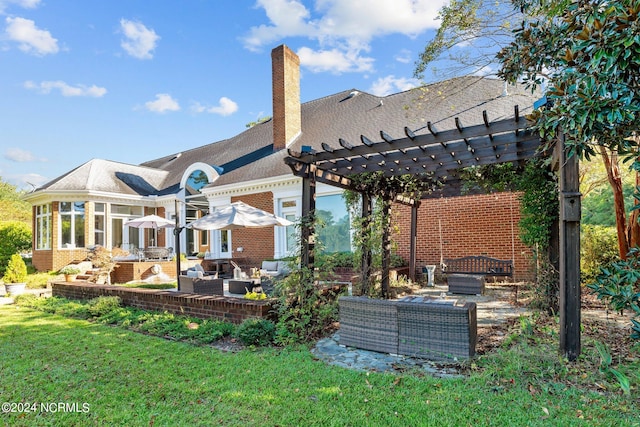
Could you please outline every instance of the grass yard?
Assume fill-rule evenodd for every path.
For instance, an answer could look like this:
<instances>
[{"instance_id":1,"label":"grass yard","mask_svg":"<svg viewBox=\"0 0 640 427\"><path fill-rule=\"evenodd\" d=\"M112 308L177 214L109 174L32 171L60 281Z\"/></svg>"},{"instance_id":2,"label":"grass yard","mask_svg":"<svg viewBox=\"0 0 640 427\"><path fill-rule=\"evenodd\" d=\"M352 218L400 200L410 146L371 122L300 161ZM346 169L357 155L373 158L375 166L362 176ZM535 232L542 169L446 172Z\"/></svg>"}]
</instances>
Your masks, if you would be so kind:
<instances>
[{"instance_id":1,"label":"grass yard","mask_svg":"<svg viewBox=\"0 0 640 427\"><path fill-rule=\"evenodd\" d=\"M528 348L527 340L513 337L511 347L477 358L469 367L469 374L462 378L438 379L410 371L396 375L358 372L330 366L317 361L305 347L278 349L246 349L235 353L141 334L123 329L9 305L0 307L0 394L2 402L13 402L17 412L7 412L4 405L0 424L15 426L328 426L507 426L563 425L640 426L640 412L637 379L630 395L625 395L597 370L572 376L571 368L543 343ZM55 409L60 401L69 410L43 411L39 405L27 413L19 404L42 402ZM590 388L584 385L600 381Z\"/></svg>"}]
</instances>

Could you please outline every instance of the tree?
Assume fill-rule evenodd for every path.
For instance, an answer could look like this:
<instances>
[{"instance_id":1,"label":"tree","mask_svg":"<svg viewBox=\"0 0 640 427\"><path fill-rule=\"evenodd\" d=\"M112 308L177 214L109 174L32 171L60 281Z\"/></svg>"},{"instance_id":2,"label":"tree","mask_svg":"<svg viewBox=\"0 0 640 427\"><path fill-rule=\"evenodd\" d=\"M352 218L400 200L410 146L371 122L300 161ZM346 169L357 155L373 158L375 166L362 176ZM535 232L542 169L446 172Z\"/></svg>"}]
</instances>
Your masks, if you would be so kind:
<instances>
[{"instance_id":1,"label":"tree","mask_svg":"<svg viewBox=\"0 0 640 427\"><path fill-rule=\"evenodd\" d=\"M521 19L521 13L513 9L510 0L451 0L449 5L442 7L439 12L439 17L441 24L432 40L427 43L424 50L419 56L414 72L415 77L422 79L429 66L433 66L434 74L443 74L447 77L479 73L483 75L496 74L499 63L496 59L496 53L503 47L507 46L513 39L512 29ZM434 63L445 63L442 68L435 68Z\"/></svg>"},{"instance_id":2,"label":"tree","mask_svg":"<svg viewBox=\"0 0 640 427\"><path fill-rule=\"evenodd\" d=\"M524 13L523 23L514 32L514 40L498 54L502 66L499 75L512 83L522 78L530 87L547 84L547 102L537 118L537 127L542 137L551 142L560 130L571 153L588 159L597 154L601 155L607 172L608 180L614 192L614 204L620 256L625 259L630 248L640 243L640 226L638 222L638 211L632 211L627 226L618 157L632 161L634 171L639 171L637 130L640 107L640 27L638 19L640 0L578 0L513 0L513 4Z\"/></svg>"},{"instance_id":3,"label":"tree","mask_svg":"<svg viewBox=\"0 0 640 427\"><path fill-rule=\"evenodd\" d=\"M24 195L24 191L19 191L17 187L6 182L0 177L0 222L5 221L22 221L30 226L32 217L30 204L22 200L22 196Z\"/></svg>"}]
</instances>

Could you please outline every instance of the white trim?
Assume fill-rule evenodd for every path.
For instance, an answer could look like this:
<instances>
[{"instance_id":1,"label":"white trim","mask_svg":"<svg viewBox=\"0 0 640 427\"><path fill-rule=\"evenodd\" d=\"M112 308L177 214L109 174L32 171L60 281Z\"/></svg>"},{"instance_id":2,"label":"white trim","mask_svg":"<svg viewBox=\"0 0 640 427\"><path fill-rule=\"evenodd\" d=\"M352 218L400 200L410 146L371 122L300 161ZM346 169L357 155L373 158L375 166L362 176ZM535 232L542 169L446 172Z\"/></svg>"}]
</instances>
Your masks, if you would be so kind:
<instances>
[{"instance_id":1,"label":"white trim","mask_svg":"<svg viewBox=\"0 0 640 427\"><path fill-rule=\"evenodd\" d=\"M184 172L182 176L180 184L180 188L185 188L188 179L193 172L200 170L206 174L209 184L215 181L220 176L218 172L211 166L205 163L201 162L195 162L188 167Z\"/></svg>"},{"instance_id":2,"label":"white trim","mask_svg":"<svg viewBox=\"0 0 640 427\"><path fill-rule=\"evenodd\" d=\"M280 176L257 180L212 187L206 187L202 188L201 193L209 199L221 196L234 196L247 194L251 194L268 191L272 191L275 189L295 185L299 186L301 189L301 178L289 174Z\"/></svg>"}]
</instances>

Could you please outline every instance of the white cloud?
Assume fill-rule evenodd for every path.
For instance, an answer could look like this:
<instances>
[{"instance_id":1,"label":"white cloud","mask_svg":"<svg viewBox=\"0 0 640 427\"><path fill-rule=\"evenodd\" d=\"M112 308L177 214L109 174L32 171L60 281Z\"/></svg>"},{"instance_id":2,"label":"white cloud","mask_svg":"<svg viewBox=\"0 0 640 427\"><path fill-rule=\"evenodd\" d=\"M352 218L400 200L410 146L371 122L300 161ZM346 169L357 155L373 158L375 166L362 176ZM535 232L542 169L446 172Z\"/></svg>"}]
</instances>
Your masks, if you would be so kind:
<instances>
[{"instance_id":1,"label":"white cloud","mask_svg":"<svg viewBox=\"0 0 640 427\"><path fill-rule=\"evenodd\" d=\"M97 85L87 86L79 84L75 86L72 86L62 81L43 81L38 84L31 81L27 81L23 84L25 88L37 91L44 94L48 94L55 89L59 90L62 95L66 97L82 96L91 97L103 97L107 92L106 88L95 86Z\"/></svg>"},{"instance_id":2,"label":"white cloud","mask_svg":"<svg viewBox=\"0 0 640 427\"><path fill-rule=\"evenodd\" d=\"M139 59L150 59L153 57L152 52L157 46L157 42L160 38L153 29L149 29L141 23L122 19L120 21L121 30L126 38L121 41L121 47L130 55Z\"/></svg>"},{"instance_id":3,"label":"white cloud","mask_svg":"<svg viewBox=\"0 0 640 427\"><path fill-rule=\"evenodd\" d=\"M5 151L4 158L11 161L19 163L37 161L36 157L30 152L19 148L10 148Z\"/></svg>"},{"instance_id":4,"label":"white cloud","mask_svg":"<svg viewBox=\"0 0 640 427\"><path fill-rule=\"evenodd\" d=\"M355 50L345 52L338 49L325 50L315 51L306 47L302 47L297 53L300 58L300 62L312 72L324 72L329 71L335 74L347 72L367 72L373 69L374 58L359 55L359 51Z\"/></svg>"},{"instance_id":5,"label":"white cloud","mask_svg":"<svg viewBox=\"0 0 640 427\"><path fill-rule=\"evenodd\" d=\"M217 114L223 116L228 116L238 111L238 107L237 103L226 97L221 97L219 101L219 105L217 106L208 107L196 102L191 106L191 110L196 113L210 113Z\"/></svg>"},{"instance_id":6,"label":"white cloud","mask_svg":"<svg viewBox=\"0 0 640 427\"><path fill-rule=\"evenodd\" d=\"M19 49L25 52L41 56L42 55L58 53L59 48L56 39L52 37L49 31L43 30L37 28L34 21L18 17L14 18L8 17L6 19L7 26L6 33L9 39L19 43Z\"/></svg>"},{"instance_id":7,"label":"white cloud","mask_svg":"<svg viewBox=\"0 0 640 427\"><path fill-rule=\"evenodd\" d=\"M407 64L411 62L412 62L412 55L410 51L406 49L402 49L399 53L395 55L394 59L399 62L402 63Z\"/></svg>"},{"instance_id":8,"label":"white cloud","mask_svg":"<svg viewBox=\"0 0 640 427\"><path fill-rule=\"evenodd\" d=\"M6 8L12 5L15 5L22 8L29 9L34 9L40 4L40 0L0 0L0 14L3 13Z\"/></svg>"},{"instance_id":9,"label":"white cloud","mask_svg":"<svg viewBox=\"0 0 640 427\"><path fill-rule=\"evenodd\" d=\"M27 191L31 191L45 183L51 179L36 173L26 173L24 174L14 174L9 176L9 181L11 182L19 188Z\"/></svg>"},{"instance_id":10,"label":"white cloud","mask_svg":"<svg viewBox=\"0 0 640 427\"><path fill-rule=\"evenodd\" d=\"M177 101L172 98L169 94L156 94L156 101L149 101L145 103L145 108L150 111L158 113L164 113L168 111L179 111L180 107Z\"/></svg>"},{"instance_id":11,"label":"white cloud","mask_svg":"<svg viewBox=\"0 0 640 427\"><path fill-rule=\"evenodd\" d=\"M334 72L356 71L365 72L373 68L373 60L361 54L370 50L370 43L372 39L390 34L403 34L409 37L414 37L429 29L434 29L439 26L438 11L449 0L348 0L315 0L313 13L299 0L258 0L257 7L264 9L270 24L252 27L244 38L245 48L252 50L259 50L264 46L273 45L275 41L288 37L305 37L319 43L320 47L316 52L307 46L298 52L301 59L301 65L316 71L326 70L321 64L332 62L338 65ZM364 60L364 64L359 64L358 60ZM306 56L304 61L301 52ZM341 52L343 57L336 55Z\"/></svg>"},{"instance_id":12,"label":"white cloud","mask_svg":"<svg viewBox=\"0 0 640 427\"><path fill-rule=\"evenodd\" d=\"M389 76L377 79L372 85L368 92L378 96L384 96L401 91L409 90L420 85L419 80L411 78L397 78L390 74Z\"/></svg>"}]
</instances>

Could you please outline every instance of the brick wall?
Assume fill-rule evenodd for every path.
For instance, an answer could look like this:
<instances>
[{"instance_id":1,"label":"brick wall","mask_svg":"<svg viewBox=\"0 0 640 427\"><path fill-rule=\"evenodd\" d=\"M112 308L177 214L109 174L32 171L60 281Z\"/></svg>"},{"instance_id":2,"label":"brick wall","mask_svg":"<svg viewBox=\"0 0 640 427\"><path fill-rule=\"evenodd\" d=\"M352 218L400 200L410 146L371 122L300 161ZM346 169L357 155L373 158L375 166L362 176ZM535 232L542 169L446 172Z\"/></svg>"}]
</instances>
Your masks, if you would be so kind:
<instances>
[{"instance_id":1,"label":"brick wall","mask_svg":"<svg viewBox=\"0 0 640 427\"><path fill-rule=\"evenodd\" d=\"M464 256L483 255L500 259L514 260L514 280L528 280L532 278L530 263L530 250L519 239L518 222L520 218L518 195L514 193L495 193L497 194L456 197L443 199L423 200L418 212L417 249L417 268L430 264L440 265L441 252L444 258L456 258ZM409 259L411 207L394 204L392 215L392 224L397 225L399 233L394 234L394 240L398 243L397 251L405 260Z\"/></svg>"},{"instance_id":2,"label":"brick wall","mask_svg":"<svg viewBox=\"0 0 640 427\"><path fill-rule=\"evenodd\" d=\"M239 247L244 247L243 253L235 252L233 256L242 258L246 255L251 255L246 261L246 267L260 267L263 260L273 258L275 250L274 245L274 227L264 227L260 228L249 228L232 230L232 241L234 251ZM231 202L241 201L247 204L267 212L273 213L273 194L269 192L244 195L240 197L233 197Z\"/></svg>"},{"instance_id":3,"label":"brick wall","mask_svg":"<svg viewBox=\"0 0 640 427\"><path fill-rule=\"evenodd\" d=\"M156 264L160 265L162 272L168 276L175 278L176 277L176 262L172 261L148 261L122 262L123 261L117 263L117 267L111 274L111 279L112 283L126 283L132 281L140 281L148 278L153 275L152 268ZM186 269L187 265L181 265L181 269Z\"/></svg>"},{"instance_id":4,"label":"brick wall","mask_svg":"<svg viewBox=\"0 0 640 427\"><path fill-rule=\"evenodd\" d=\"M52 295L71 299L86 300L102 296L117 296L121 298L123 305L140 308L145 310L162 311L177 314L182 314L204 319L216 319L238 324L248 318L271 318L271 302L263 300L259 301L220 296L206 296L168 291L161 291L146 289L135 289L104 285L97 285L78 282L72 283L52 283Z\"/></svg>"}]
</instances>

